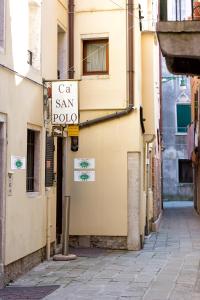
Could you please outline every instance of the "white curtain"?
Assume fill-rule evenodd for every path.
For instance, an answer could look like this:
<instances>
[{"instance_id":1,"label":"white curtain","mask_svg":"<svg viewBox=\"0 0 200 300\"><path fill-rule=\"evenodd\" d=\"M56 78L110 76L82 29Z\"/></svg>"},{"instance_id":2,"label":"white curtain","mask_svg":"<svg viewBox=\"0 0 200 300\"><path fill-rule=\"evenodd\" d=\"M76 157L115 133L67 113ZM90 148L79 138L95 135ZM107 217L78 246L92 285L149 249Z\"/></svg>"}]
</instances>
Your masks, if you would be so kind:
<instances>
[{"instance_id":1,"label":"white curtain","mask_svg":"<svg viewBox=\"0 0 200 300\"><path fill-rule=\"evenodd\" d=\"M106 71L106 43L92 43L87 45L87 59L86 57L87 64L87 70L88 72L101 71Z\"/></svg>"}]
</instances>

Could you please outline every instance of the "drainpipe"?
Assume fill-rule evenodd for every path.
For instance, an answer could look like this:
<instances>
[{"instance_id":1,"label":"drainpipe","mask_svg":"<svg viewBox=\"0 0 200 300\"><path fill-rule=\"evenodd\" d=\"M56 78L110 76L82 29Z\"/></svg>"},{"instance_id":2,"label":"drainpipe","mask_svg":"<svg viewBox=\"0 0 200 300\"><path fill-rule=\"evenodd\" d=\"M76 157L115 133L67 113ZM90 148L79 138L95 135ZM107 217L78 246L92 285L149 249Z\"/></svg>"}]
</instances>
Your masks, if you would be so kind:
<instances>
[{"instance_id":1,"label":"drainpipe","mask_svg":"<svg viewBox=\"0 0 200 300\"><path fill-rule=\"evenodd\" d=\"M113 112L115 113L110 114L90 120L87 120L79 124L80 128L81 129L107 121L125 116L132 112L134 109L135 111L134 102L134 19L133 15L134 11L133 10L134 0L128 0L128 11L127 9L128 15L128 26L127 30L128 42L127 48L128 46L128 105L124 110Z\"/></svg>"},{"instance_id":2,"label":"drainpipe","mask_svg":"<svg viewBox=\"0 0 200 300\"><path fill-rule=\"evenodd\" d=\"M68 43L69 47L68 52L68 64L69 62L68 77L70 79L74 79L74 0L69 0L68 7L68 21L69 35L69 39Z\"/></svg>"},{"instance_id":3,"label":"drainpipe","mask_svg":"<svg viewBox=\"0 0 200 300\"><path fill-rule=\"evenodd\" d=\"M133 16L134 12L133 7L133 0L128 0L128 42L128 72L129 94L129 106L133 106L134 104L134 59L133 55L134 47L134 20Z\"/></svg>"},{"instance_id":4,"label":"drainpipe","mask_svg":"<svg viewBox=\"0 0 200 300\"><path fill-rule=\"evenodd\" d=\"M68 256L68 253L66 253L66 244L68 244L69 240L68 241L69 235L67 238L66 234L69 230L69 206L67 206L68 210L66 213L66 208L67 186L67 169L68 161L67 163L68 155L67 157L68 149L68 139L69 138L65 137L62 139L63 161L63 168L62 189L62 241L62 255L64 256ZM69 67L68 72L68 79L74 79L74 0L69 0L68 3L68 32L69 30L68 37L68 63ZM57 256L55 256L54 259L57 260Z\"/></svg>"}]
</instances>

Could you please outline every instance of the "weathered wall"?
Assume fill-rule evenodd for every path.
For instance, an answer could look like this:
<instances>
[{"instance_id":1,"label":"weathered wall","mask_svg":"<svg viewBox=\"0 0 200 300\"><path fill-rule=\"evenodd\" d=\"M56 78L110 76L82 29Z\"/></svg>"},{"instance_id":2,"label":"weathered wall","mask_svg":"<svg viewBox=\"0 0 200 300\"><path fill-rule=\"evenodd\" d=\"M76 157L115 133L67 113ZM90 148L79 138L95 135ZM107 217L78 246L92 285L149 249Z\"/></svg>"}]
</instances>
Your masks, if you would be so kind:
<instances>
[{"instance_id":1,"label":"weathered wall","mask_svg":"<svg viewBox=\"0 0 200 300\"><path fill-rule=\"evenodd\" d=\"M180 83L181 77L177 76L173 78L173 75L169 73L163 62L163 71L162 75L163 77L162 92L163 104L162 108L163 114L163 141L164 145L163 160L163 198L166 200L187 200L192 199L193 195L193 185L185 183L179 183L178 168L178 159L187 159L187 155L186 134L182 133L177 133L176 108L176 103L184 101L190 101L190 79L185 78L186 80L187 88L184 92L180 90Z\"/></svg>"}]
</instances>

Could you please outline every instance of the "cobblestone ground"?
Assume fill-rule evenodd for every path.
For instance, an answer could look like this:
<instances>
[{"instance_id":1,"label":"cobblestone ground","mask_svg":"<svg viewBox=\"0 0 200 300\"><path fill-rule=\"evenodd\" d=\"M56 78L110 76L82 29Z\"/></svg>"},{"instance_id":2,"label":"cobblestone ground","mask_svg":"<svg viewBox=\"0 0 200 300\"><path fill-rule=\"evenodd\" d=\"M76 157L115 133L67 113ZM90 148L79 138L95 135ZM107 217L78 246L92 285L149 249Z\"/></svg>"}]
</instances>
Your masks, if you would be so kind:
<instances>
[{"instance_id":1,"label":"cobblestone ground","mask_svg":"<svg viewBox=\"0 0 200 300\"><path fill-rule=\"evenodd\" d=\"M194 211L190 203L186 202L184 207L181 207L180 202L166 205L159 233L153 234L147 239L143 250L138 252L118 251L110 251L95 257L79 257L76 261L66 262L56 262L52 261L42 263L24 276L18 279L13 285L18 286L48 285L59 284L60 288L50 295L44 298L50 300L60 299L77 300L117 300L122 299L126 300L130 299L141 300L162 300L166 299L175 300L200 300L200 218Z\"/></svg>"}]
</instances>

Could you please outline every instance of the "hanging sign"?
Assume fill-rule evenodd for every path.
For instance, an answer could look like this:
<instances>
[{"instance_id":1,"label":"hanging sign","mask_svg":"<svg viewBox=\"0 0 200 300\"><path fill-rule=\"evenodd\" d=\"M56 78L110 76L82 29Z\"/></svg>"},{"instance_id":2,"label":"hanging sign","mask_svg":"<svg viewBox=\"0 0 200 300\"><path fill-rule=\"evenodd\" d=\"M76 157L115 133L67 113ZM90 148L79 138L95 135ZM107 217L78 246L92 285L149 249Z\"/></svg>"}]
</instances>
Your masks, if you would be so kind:
<instances>
[{"instance_id":1,"label":"hanging sign","mask_svg":"<svg viewBox=\"0 0 200 300\"><path fill-rule=\"evenodd\" d=\"M68 136L73 136L71 137L78 136L79 136L79 125L69 125L67 129L68 133Z\"/></svg>"},{"instance_id":2,"label":"hanging sign","mask_svg":"<svg viewBox=\"0 0 200 300\"><path fill-rule=\"evenodd\" d=\"M63 135L63 128L64 127L60 126L56 125L58 126L53 126L52 129L52 135L58 137L62 137Z\"/></svg>"},{"instance_id":3,"label":"hanging sign","mask_svg":"<svg viewBox=\"0 0 200 300\"><path fill-rule=\"evenodd\" d=\"M14 170L21 170L26 168L25 163L25 157L15 156L11 156L11 169Z\"/></svg>"},{"instance_id":4,"label":"hanging sign","mask_svg":"<svg viewBox=\"0 0 200 300\"><path fill-rule=\"evenodd\" d=\"M67 124L78 124L78 82L76 81L55 81L57 82L52 82L52 124L58 125Z\"/></svg>"}]
</instances>

